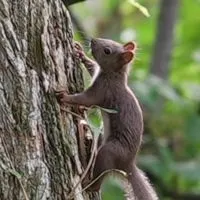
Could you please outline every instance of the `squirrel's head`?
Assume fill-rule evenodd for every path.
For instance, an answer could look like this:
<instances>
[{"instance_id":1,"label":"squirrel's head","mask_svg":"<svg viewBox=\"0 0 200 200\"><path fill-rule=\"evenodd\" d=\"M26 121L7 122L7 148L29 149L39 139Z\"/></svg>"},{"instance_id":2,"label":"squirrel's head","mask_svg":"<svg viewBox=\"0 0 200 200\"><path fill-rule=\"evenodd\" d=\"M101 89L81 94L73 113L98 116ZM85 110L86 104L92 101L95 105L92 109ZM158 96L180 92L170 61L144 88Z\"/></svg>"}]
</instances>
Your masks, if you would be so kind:
<instances>
[{"instance_id":1,"label":"squirrel's head","mask_svg":"<svg viewBox=\"0 0 200 200\"><path fill-rule=\"evenodd\" d=\"M96 38L91 40L91 44L92 54L95 59L102 69L102 70L109 71L119 71L126 66L127 66L127 64L131 62L134 57L135 50L136 48L136 44L132 42L128 42L127 44L123 45L114 41L105 39Z\"/></svg>"}]
</instances>

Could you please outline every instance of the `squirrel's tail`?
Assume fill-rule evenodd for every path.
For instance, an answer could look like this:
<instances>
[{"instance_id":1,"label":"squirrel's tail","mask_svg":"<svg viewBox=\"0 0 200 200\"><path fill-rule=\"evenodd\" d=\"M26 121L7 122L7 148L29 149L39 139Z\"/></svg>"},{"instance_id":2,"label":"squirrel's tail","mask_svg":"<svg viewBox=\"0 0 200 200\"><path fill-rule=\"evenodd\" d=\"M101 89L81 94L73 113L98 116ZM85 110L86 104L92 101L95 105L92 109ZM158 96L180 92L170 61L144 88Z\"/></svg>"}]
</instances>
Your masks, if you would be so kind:
<instances>
[{"instance_id":1,"label":"squirrel's tail","mask_svg":"<svg viewBox=\"0 0 200 200\"><path fill-rule=\"evenodd\" d=\"M133 168L132 173L128 175L128 179L132 186L134 196L135 195L136 200L158 200L158 196L157 195L147 178L142 171L135 166L133 166Z\"/></svg>"}]
</instances>

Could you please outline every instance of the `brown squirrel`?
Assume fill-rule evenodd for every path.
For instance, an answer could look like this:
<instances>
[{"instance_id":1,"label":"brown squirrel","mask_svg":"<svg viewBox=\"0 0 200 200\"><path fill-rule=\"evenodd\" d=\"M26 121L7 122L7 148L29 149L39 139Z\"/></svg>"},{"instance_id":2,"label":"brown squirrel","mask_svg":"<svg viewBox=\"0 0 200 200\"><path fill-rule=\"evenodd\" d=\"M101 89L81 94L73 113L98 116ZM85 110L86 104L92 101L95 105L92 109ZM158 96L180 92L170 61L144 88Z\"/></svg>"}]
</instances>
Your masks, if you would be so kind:
<instances>
[{"instance_id":1,"label":"brown squirrel","mask_svg":"<svg viewBox=\"0 0 200 200\"><path fill-rule=\"evenodd\" d=\"M136 167L136 156L141 144L143 129L143 119L142 112L137 99L128 86L127 83L129 67L128 65L134 57L136 46L132 41L124 45L118 43L111 40L97 38L91 40L91 44L92 54L96 61L96 62L88 58L84 53L82 49L79 45L75 45L76 52L89 72L94 78L91 86L81 93L70 95L63 91L57 91L57 97L61 103L83 105L87 107L95 105L103 108L115 110L117 113L112 113L102 110L103 121L104 125L104 134L102 143L98 150L93 171L93 180L95 179L105 171L115 169L125 171L127 175L128 179L132 186L135 197L139 200L157 200L158 198L152 187L142 171ZM103 180L103 176L90 186L89 191L98 191Z\"/></svg>"}]
</instances>

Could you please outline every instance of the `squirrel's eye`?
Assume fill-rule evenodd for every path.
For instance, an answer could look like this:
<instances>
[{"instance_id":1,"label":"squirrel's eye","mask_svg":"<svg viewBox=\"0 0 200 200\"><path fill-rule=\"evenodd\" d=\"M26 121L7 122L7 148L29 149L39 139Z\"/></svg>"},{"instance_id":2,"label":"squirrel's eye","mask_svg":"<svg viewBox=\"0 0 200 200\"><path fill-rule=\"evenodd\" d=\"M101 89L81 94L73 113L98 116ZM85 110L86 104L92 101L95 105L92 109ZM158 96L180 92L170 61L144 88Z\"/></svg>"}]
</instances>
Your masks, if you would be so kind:
<instances>
[{"instance_id":1,"label":"squirrel's eye","mask_svg":"<svg viewBox=\"0 0 200 200\"><path fill-rule=\"evenodd\" d=\"M108 55L112 53L112 50L110 48L106 47L104 50L104 53Z\"/></svg>"}]
</instances>

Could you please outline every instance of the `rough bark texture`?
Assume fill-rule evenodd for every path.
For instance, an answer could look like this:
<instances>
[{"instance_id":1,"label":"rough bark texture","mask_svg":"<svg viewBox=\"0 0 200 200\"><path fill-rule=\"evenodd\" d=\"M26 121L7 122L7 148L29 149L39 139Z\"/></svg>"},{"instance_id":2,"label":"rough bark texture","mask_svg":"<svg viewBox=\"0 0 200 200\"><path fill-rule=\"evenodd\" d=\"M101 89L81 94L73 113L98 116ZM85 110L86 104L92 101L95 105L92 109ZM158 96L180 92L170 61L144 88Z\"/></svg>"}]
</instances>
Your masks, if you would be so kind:
<instances>
[{"instance_id":1,"label":"rough bark texture","mask_svg":"<svg viewBox=\"0 0 200 200\"><path fill-rule=\"evenodd\" d=\"M3 200L67 200L69 193L79 180L82 170L78 152L77 141L76 137L77 131L76 117L66 113L62 113L55 97L54 90L59 87L66 87L70 93L78 92L83 89L83 82L80 68L78 68L72 53L72 35L70 18L66 9L60 0L0 0L0 199ZM98 195L90 197L85 193L81 194L81 185L76 189L75 193L80 193L73 198L79 200L86 199L99 199Z\"/></svg>"},{"instance_id":2,"label":"rough bark texture","mask_svg":"<svg viewBox=\"0 0 200 200\"><path fill-rule=\"evenodd\" d=\"M179 0L161 0L160 13L158 20L157 34L156 36L155 47L151 68L151 73L158 76L159 77L165 79L167 79L169 70L169 65L172 49L173 39L173 35L176 21L179 3Z\"/></svg>"}]
</instances>

